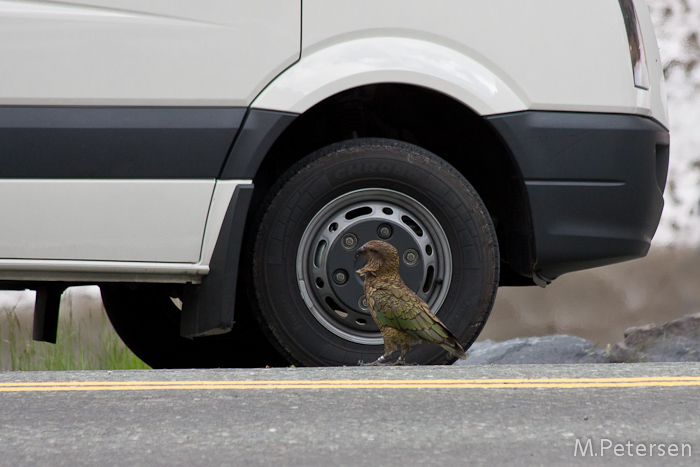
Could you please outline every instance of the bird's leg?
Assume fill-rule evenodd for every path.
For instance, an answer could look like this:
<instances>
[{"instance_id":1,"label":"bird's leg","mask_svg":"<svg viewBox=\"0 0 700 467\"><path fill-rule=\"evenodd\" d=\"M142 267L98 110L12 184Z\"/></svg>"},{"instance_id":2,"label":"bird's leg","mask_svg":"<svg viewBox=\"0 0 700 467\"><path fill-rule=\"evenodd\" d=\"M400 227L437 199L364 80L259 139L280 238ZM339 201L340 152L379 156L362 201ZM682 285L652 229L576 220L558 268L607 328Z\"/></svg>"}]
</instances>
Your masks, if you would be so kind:
<instances>
[{"instance_id":1,"label":"bird's leg","mask_svg":"<svg viewBox=\"0 0 700 467\"><path fill-rule=\"evenodd\" d=\"M410 346L411 345L403 343L405 344L401 344L401 354L395 363L395 365L405 365L406 363L405 356L408 352L410 350Z\"/></svg>"},{"instance_id":2,"label":"bird's leg","mask_svg":"<svg viewBox=\"0 0 700 467\"><path fill-rule=\"evenodd\" d=\"M387 359L392 353L396 351L396 345L392 345L385 342L385 353L381 356L375 361L370 363L366 363L358 362L362 366L378 366L387 364Z\"/></svg>"},{"instance_id":3,"label":"bird's leg","mask_svg":"<svg viewBox=\"0 0 700 467\"><path fill-rule=\"evenodd\" d=\"M406 354L408 353L410 349L410 345L408 344L402 344L401 347L401 354L397 360L394 364L397 365L416 365L416 363L407 363L405 359Z\"/></svg>"}]
</instances>

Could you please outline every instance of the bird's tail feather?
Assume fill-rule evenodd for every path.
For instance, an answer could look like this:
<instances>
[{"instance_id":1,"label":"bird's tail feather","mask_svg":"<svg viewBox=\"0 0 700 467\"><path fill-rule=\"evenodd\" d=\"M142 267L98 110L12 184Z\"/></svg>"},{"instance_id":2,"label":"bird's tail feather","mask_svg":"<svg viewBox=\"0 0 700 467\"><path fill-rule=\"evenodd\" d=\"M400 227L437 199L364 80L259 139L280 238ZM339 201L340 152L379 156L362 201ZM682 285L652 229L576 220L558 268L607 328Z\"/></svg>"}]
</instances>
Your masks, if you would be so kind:
<instances>
[{"instance_id":1,"label":"bird's tail feather","mask_svg":"<svg viewBox=\"0 0 700 467\"><path fill-rule=\"evenodd\" d=\"M466 359L466 355L464 350L460 343L453 337L449 337L445 342L439 345L450 353L460 359Z\"/></svg>"}]
</instances>

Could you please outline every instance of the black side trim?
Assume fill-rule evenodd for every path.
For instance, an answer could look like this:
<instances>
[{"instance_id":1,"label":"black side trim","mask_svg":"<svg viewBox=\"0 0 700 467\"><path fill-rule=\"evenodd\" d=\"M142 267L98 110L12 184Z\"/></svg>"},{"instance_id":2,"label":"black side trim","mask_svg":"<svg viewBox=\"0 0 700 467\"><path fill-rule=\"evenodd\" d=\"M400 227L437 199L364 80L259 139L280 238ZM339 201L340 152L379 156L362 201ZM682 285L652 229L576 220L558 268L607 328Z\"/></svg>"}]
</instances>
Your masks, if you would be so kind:
<instances>
[{"instance_id":1,"label":"black side trim","mask_svg":"<svg viewBox=\"0 0 700 467\"><path fill-rule=\"evenodd\" d=\"M237 185L224 218L210 264L210 271L199 286L188 284L185 289L180 332L183 337L197 337L220 334L230 331L233 325L237 281L240 252L245 225L243 221L247 215L253 191L253 184Z\"/></svg>"},{"instance_id":2,"label":"black side trim","mask_svg":"<svg viewBox=\"0 0 700 467\"><path fill-rule=\"evenodd\" d=\"M530 111L487 118L504 139L520 168L526 187L531 209L536 252L535 274L548 281L567 272L610 264L646 255L658 224L663 206L662 194L667 172L669 135L665 128L650 118L632 115Z\"/></svg>"},{"instance_id":3,"label":"black side trim","mask_svg":"<svg viewBox=\"0 0 700 467\"><path fill-rule=\"evenodd\" d=\"M287 113L266 110L250 109L242 129L236 140L220 176L221 179L253 179L259 167L270 148L281 134L298 115Z\"/></svg>"},{"instance_id":4,"label":"black side trim","mask_svg":"<svg viewBox=\"0 0 700 467\"><path fill-rule=\"evenodd\" d=\"M227 153L245 115L246 108L151 108L129 107L0 107L0 178L124 178L133 179L156 178L217 178Z\"/></svg>"}]
</instances>

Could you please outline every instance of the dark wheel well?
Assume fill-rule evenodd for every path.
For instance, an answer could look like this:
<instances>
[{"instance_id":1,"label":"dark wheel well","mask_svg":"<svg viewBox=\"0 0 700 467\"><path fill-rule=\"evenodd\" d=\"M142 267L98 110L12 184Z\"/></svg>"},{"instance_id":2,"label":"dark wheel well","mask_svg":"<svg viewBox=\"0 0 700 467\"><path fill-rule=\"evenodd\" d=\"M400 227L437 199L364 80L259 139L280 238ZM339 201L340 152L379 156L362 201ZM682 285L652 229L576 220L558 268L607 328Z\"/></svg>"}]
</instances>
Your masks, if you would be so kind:
<instances>
[{"instance_id":1,"label":"dark wheel well","mask_svg":"<svg viewBox=\"0 0 700 467\"><path fill-rule=\"evenodd\" d=\"M340 141L368 137L390 138L418 145L446 160L464 175L478 192L493 219L501 250L502 268L500 285L532 285L531 273L534 262L534 248L528 204L523 181L518 168L508 150L496 132L487 122L464 105L444 95L425 88L402 84L385 83L365 86L348 90L326 99L298 117L277 140L263 162L254 179L255 191L250 212L255 213L263 201L268 190L281 175L298 160L320 148Z\"/></svg>"}]
</instances>

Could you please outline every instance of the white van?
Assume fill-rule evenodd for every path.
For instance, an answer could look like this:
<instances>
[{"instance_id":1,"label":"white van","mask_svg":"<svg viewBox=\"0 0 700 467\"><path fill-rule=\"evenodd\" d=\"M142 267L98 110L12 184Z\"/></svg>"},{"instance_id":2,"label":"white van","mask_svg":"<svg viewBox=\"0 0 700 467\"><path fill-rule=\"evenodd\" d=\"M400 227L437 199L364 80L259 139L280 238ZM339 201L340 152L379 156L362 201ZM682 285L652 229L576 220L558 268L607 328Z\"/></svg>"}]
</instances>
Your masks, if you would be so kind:
<instances>
[{"instance_id":1,"label":"white van","mask_svg":"<svg viewBox=\"0 0 700 467\"><path fill-rule=\"evenodd\" d=\"M268 364L349 365L373 360L382 353L382 338L365 304L354 250L370 239L389 240L401 253L401 275L467 347L484 327L499 286L545 285L564 273L645 256L660 218L668 163L669 134L662 71L653 29L644 0L334 1L312 0L78 0L66 2L0 1L0 288L37 290L34 338L55 341L59 298L66 286L99 284L110 321L130 348L153 367L255 366ZM452 357L437 346L417 346L407 360L424 364L450 362Z\"/></svg>"}]
</instances>

